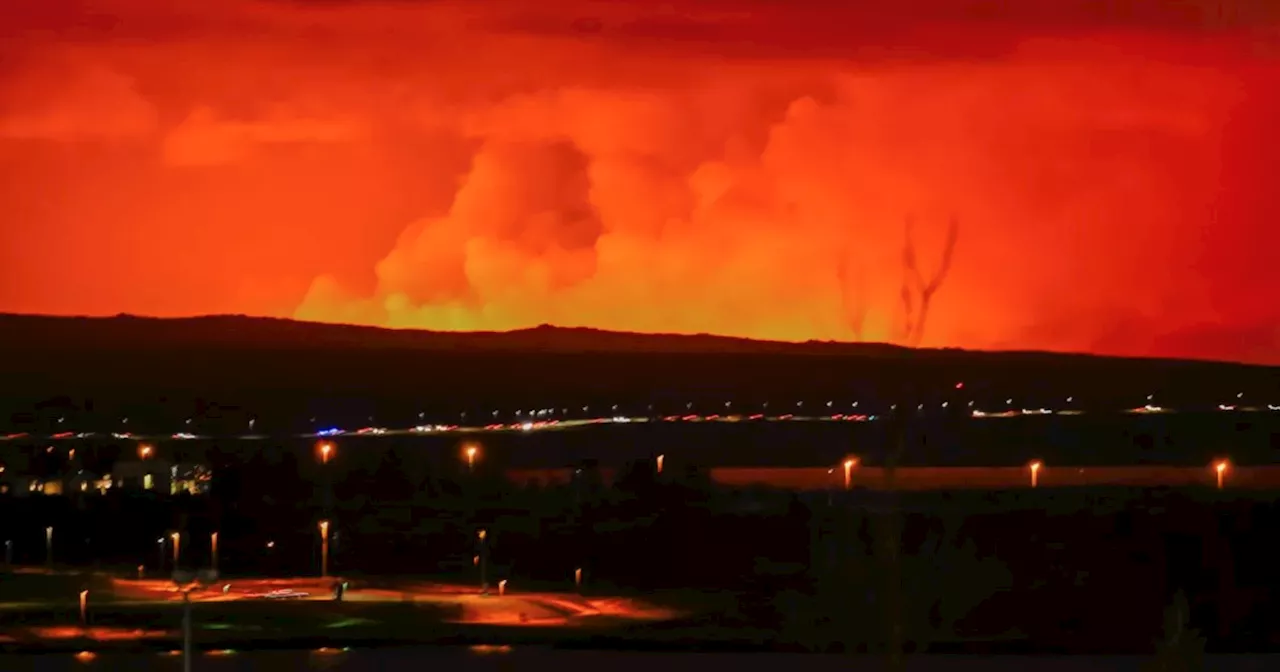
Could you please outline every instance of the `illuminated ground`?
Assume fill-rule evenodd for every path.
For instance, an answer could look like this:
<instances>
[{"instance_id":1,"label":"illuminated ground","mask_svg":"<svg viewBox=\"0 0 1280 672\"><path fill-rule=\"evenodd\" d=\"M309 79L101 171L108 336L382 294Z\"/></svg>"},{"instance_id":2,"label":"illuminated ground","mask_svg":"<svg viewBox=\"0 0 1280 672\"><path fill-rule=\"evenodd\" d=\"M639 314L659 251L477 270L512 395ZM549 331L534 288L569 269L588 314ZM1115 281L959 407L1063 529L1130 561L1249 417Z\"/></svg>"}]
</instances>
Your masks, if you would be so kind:
<instances>
[{"instance_id":1,"label":"illuminated ground","mask_svg":"<svg viewBox=\"0 0 1280 672\"><path fill-rule=\"evenodd\" d=\"M450 622L516 625L565 625L581 620L601 616L638 620L659 620L674 617L670 611L633 600L589 597L568 593L504 591L500 596L496 587L483 596L475 586L421 582L404 582L393 589L352 587L345 593L344 600L353 603L417 603L459 608L461 616ZM300 578L296 579L238 579L222 581L210 587L191 592L196 602L241 602L258 600L276 602L332 601L332 585L336 579ZM111 598L118 603L176 602L182 600L177 588L171 581L113 579ZM274 591L291 591L285 598L275 597Z\"/></svg>"},{"instance_id":2,"label":"illuminated ground","mask_svg":"<svg viewBox=\"0 0 1280 672\"><path fill-rule=\"evenodd\" d=\"M192 590L193 611L201 641L259 641L298 637L385 637L404 640L442 627L457 635L470 627L497 628L576 630L667 620L679 616L673 611L630 599L590 597L575 594L493 589L483 596L476 587L415 581L396 582L392 587L366 588L351 584L341 604L333 601L332 586L337 579L300 578L292 579L230 579ZM45 601L0 604L11 626L0 626L0 644L50 645L58 642L100 645L150 643L156 647L179 636L181 593L172 581L110 578L99 582L87 599L87 625L81 625L76 611L63 596Z\"/></svg>"}]
</instances>

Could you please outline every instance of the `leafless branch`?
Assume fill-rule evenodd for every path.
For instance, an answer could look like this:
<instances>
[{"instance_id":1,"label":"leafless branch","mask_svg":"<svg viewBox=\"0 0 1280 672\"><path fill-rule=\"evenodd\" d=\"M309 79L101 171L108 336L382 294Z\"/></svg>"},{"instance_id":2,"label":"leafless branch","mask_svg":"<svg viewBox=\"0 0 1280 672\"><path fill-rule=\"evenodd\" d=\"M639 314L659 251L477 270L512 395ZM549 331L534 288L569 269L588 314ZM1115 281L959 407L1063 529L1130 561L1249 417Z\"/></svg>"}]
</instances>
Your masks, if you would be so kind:
<instances>
[{"instance_id":1,"label":"leafless branch","mask_svg":"<svg viewBox=\"0 0 1280 672\"><path fill-rule=\"evenodd\" d=\"M939 266L927 281L918 264L913 234L914 222L909 216L904 224L905 236L902 261L904 270L902 297L904 319L903 338L905 344L913 347L918 346L922 339L931 301L950 271L958 236L959 222L954 216L949 223Z\"/></svg>"}]
</instances>

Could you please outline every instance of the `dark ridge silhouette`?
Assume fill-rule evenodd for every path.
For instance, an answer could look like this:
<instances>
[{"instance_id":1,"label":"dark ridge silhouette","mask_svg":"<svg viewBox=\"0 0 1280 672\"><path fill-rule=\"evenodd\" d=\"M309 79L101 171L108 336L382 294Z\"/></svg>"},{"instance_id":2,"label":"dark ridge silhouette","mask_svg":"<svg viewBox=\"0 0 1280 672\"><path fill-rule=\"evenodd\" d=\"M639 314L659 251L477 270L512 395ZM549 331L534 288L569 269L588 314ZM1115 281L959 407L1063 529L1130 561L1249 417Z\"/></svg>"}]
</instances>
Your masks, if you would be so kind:
<instances>
[{"instance_id":1,"label":"dark ridge silhouette","mask_svg":"<svg viewBox=\"0 0 1280 672\"><path fill-rule=\"evenodd\" d=\"M239 315L216 315L180 318L154 318L123 314L112 317L72 317L0 313L0 348L10 353L22 350L128 350L308 348L397 349L428 351L551 353L816 355L856 358L910 358L956 363L963 359L973 363L1035 361L1044 364L1070 365L1084 360L1144 363L1157 366L1186 364L1261 370L1275 367L1200 360L1113 357L1076 353L1056 353L1032 351L973 351L949 348L936 349L914 348L881 343L820 341L784 342L702 334L694 335L605 331L593 328L542 326L503 332L488 331L452 332L332 324Z\"/></svg>"},{"instance_id":2,"label":"dark ridge silhouette","mask_svg":"<svg viewBox=\"0 0 1280 672\"><path fill-rule=\"evenodd\" d=\"M787 403L795 413L817 414L861 400L864 413L883 413L904 404L966 416L970 406L982 409L1071 405L1076 410L1110 412L1142 406L1145 400L1180 410L1216 410L1218 404L1241 398L1251 405L1280 403L1280 368L1199 361L1113 358L1074 354L914 349L882 344L818 342L786 343L702 335L653 335L546 326L511 332L437 332L385 329L234 316L165 319L130 317L89 318L0 315L0 417L25 418L14 427L55 421L72 410L117 418L158 412L157 428L218 408L236 407L263 419L327 417L330 422L370 422L369 417L406 419L430 412L457 419L467 410L594 406L654 410L726 408L727 401L739 412Z\"/></svg>"},{"instance_id":3,"label":"dark ridge silhouette","mask_svg":"<svg viewBox=\"0 0 1280 672\"><path fill-rule=\"evenodd\" d=\"M450 332L331 324L238 315L218 315L181 318L151 318L123 314L113 317L72 317L0 314L0 347L47 349L72 347L80 349L226 347L300 347L405 348L435 350L558 352L591 352L839 354L884 356L902 354L905 348L886 344L822 342L791 343L709 335L650 334L548 326L509 331Z\"/></svg>"}]
</instances>

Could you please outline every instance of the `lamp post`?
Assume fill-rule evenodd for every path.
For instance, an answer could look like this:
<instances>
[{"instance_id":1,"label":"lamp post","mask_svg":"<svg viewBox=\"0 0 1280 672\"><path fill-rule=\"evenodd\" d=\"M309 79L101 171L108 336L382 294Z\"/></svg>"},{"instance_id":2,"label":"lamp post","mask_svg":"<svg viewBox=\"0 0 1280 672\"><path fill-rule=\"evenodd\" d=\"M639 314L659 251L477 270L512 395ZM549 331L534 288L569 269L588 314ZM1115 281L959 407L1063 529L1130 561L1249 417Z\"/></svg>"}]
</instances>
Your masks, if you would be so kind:
<instances>
[{"instance_id":1,"label":"lamp post","mask_svg":"<svg viewBox=\"0 0 1280 672\"><path fill-rule=\"evenodd\" d=\"M463 449L469 472L474 472L474 467L478 452L478 447L474 444L469 444Z\"/></svg>"},{"instance_id":2,"label":"lamp post","mask_svg":"<svg viewBox=\"0 0 1280 672\"><path fill-rule=\"evenodd\" d=\"M172 559L172 563L174 571L178 570L180 563L180 557L181 541L180 532L174 531L170 536L173 544Z\"/></svg>"},{"instance_id":3,"label":"lamp post","mask_svg":"<svg viewBox=\"0 0 1280 672\"><path fill-rule=\"evenodd\" d=\"M165 562L165 540L163 536L157 538L156 542L157 544L157 552L158 564L157 566L159 574L163 575Z\"/></svg>"},{"instance_id":4,"label":"lamp post","mask_svg":"<svg viewBox=\"0 0 1280 672\"><path fill-rule=\"evenodd\" d=\"M1038 487L1038 474L1043 464L1039 461L1033 461L1029 464L1030 478L1030 483L1032 488Z\"/></svg>"},{"instance_id":5,"label":"lamp post","mask_svg":"<svg viewBox=\"0 0 1280 672\"><path fill-rule=\"evenodd\" d=\"M318 527L321 538L321 578L328 578L329 554L329 520L323 520L319 522Z\"/></svg>"},{"instance_id":6,"label":"lamp post","mask_svg":"<svg viewBox=\"0 0 1280 672\"><path fill-rule=\"evenodd\" d=\"M329 514L333 507L333 475L327 466L329 462L336 454L336 446L332 441L322 440L316 444L317 457L321 465L320 484L322 499L322 510L325 515Z\"/></svg>"},{"instance_id":7,"label":"lamp post","mask_svg":"<svg viewBox=\"0 0 1280 672\"><path fill-rule=\"evenodd\" d=\"M844 479L844 490L851 490L851 483L852 469L857 463L857 459L851 457L843 461Z\"/></svg>"},{"instance_id":8,"label":"lamp post","mask_svg":"<svg viewBox=\"0 0 1280 672\"><path fill-rule=\"evenodd\" d=\"M482 594L488 594L487 571L487 546L486 542L487 536L487 532L484 528L477 531L478 542L480 546L478 556L479 563Z\"/></svg>"},{"instance_id":9,"label":"lamp post","mask_svg":"<svg viewBox=\"0 0 1280 672\"><path fill-rule=\"evenodd\" d=\"M1217 482L1217 488L1221 491L1224 487L1224 480L1225 474L1229 467L1229 463L1225 460L1219 460L1214 466Z\"/></svg>"},{"instance_id":10,"label":"lamp post","mask_svg":"<svg viewBox=\"0 0 1280 672\"><path fill-rule=\"evenodd\" d=\"M48 525L45 529L46 551L46 564L48 567L52 567L53 557L52 545L53 537L53 527Z\"/></svg>"},{"instance_id":11,"label":"lamp post","mask_svg":"<svg viewBox=\"0 0 1280 672\"><path fill-rule=\"evenodd\" d=\"M659 454L656 459L656 472L660 475L663 471L665 454Z\"/></svg>"},{"instance_id":12,"label":"lamp post","mask_svg":"<svg viewBox=\"0 0 1280 672\"><path fill-rule=\"evenodd\" d=\"M211 566L215 573L218 569L218 532L216 530L210 534L211 550Z\"/></svg>"},{"instance_id":13,"label":"lamp post","mask_svg":"<svg viewBox=\"0 0 1280 672\"><path fill-rule=\"evenodd\" d=\"M82 590L79 594L80 620L82 628L87 626L87 602L88 590Z\"/></svg>"}]
</instances>

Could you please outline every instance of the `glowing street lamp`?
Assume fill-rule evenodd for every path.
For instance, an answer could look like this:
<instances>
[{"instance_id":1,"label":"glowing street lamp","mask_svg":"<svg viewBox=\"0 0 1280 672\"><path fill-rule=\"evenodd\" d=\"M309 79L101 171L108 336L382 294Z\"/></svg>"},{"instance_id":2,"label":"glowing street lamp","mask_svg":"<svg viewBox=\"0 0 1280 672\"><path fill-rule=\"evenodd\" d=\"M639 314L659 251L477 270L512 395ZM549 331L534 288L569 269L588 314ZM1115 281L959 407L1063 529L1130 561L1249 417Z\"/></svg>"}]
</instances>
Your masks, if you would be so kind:
<instances>
[{"instance_id":1,"label":"glowing street lamp","mask_svg":"<svg viewBox=\"0 0 1280 672\"><path fill-rule=\"evenodd\" d=\"M211 552L211 563L212 569L216 572L218 568L218 532L215 531L210 534Z\"/></svg>"},{"instance_id":2,"label":"glowing street lamp","mask_svg":"<svg viewBox=\"0 0 1280 672\"><path fill-rule=\"evenodd\" d=\"M1216 473L1217 487L1220 491L1224 486L1224 480L1225 474L1229 467L1228 461L1224 460L1220 460L1214 464L1214 468Z\"/></svg>"},{"instance_id":3,"label":"glowing street lamp","mask_svg":"<svg viewBox=\"0 0 1280 672\"><path fill-rule=\"evenodd\" d=\"M178 570L180 559L180 551L181 547L180 538L180 532L175 531L170 534L170 537L173 544L173 556L172 561L174 570Z\"/></svg>"},{"instance_id":4,"label":"glowing street lamp","mask_svg":"<svg viewBox=\"0 0 1280 672\"><path fill-rule=\"evenodd\" d=\"M576 589L581 590L582 585L583 573L582 568L576 568L574 572L574 580Z\"/></svg>"},{"instance_id":5,"label":"glowing street lamp","mask_svg":"<svg viewBox=\"0 0 1280 672\"><path fill-rule=\"evenodd\" d=\"M498 582L498 592L499 596L505 595L505 591L507 580L503 579Z\"/></svg>"},{"instance_id":6,"label":"glowing street lamp","mask_svg":"<svg viewBox=\"0 0 1280 672\"><path fill-rule=\"evenodd\" d=\"M47 526L45 530L46 544L46 564L52 567L52 558L53 560L52 552L53 526Z\"/></svg>"},{"instance_id":7,"label":"glowing street lamp","mask_svg":"<svg viewBox=\"0 0 1280 672\"><path fill-rule=\"evenodd\" d=\"M1028 465L1030 471L1031 487L1035 489L1038 485L1038 474L1043 465L1039 460L1033 461Z\"/></svg>"},{"instance_id":8,"label":"glowing street lamp","mask_svg":"<svg viewBox=\"0 0 1280 672\"><path fill-rule=\"evenodd\" d=\"M327 464L335 449L333 443L328 441L322 441L316 446L319 453L321 464Z\"/></svg>"},{"instance_id":9,"label":"glowing street lamp","mask_svg":"<svg viewBox=\"0 0 1280 672\"><path fill-rule=\"evenodd\" d=\"M857 465L857 459L851 457L845 459L843 463L844 477L844 489L847 490L851 489L851 481L852 469Z\"/></svg>"},{"instance_id":10,"label":"glowing street lamp","mask_svg":"<svg viewBox=\"0 0 1280 672\"><path fill-rule=\"evenodd\" d=\"M464 454L468 467L469 471L474 471L474 466L479 450L478 446L473 443L467 443L464 448Z\"/></svg>"},{"instance_id":11,"label":"glowing street lamp","mask_svg":"<svg viewBox=\"0 0 1280 672\"><path fill-rule=\"evenodd\" d=\"M329 520L321 520L318 524L319 532L321 536L321 578L328 578L329 548Z\"/></svg>"},{"instance_id":12,"label":"glowing street lamp","mask_svg":"<svg viewBox=\"0 0 1280 672\"><path fill-rule=\"evenodd\" d=\"M656 457L656 471L659 475L663 472L665 455L661 454Z\"/></svg>"},{"instance_id":13,"label":"glowing street lamp","mask_svg":"<svg viewBox=\"0 0 1280 672\"><path fill-rule=\"evenodd\" d=\"M87 627L87 602L88 590L82 590L79 594L80 617L81 627Z\"/></svg>"},{"instance_id":14,"label":"glowing street lamp","mask_svg":"<svg viewBox=\"0 0 1280 672\"><path fill-rule=\"evenodd\" d=\"M148 459L152 456L154 451L152 446L144 443L145 444L139 444L138 449L138 454L140 459L144 460Z\"/></svg>"}]
</instances>

